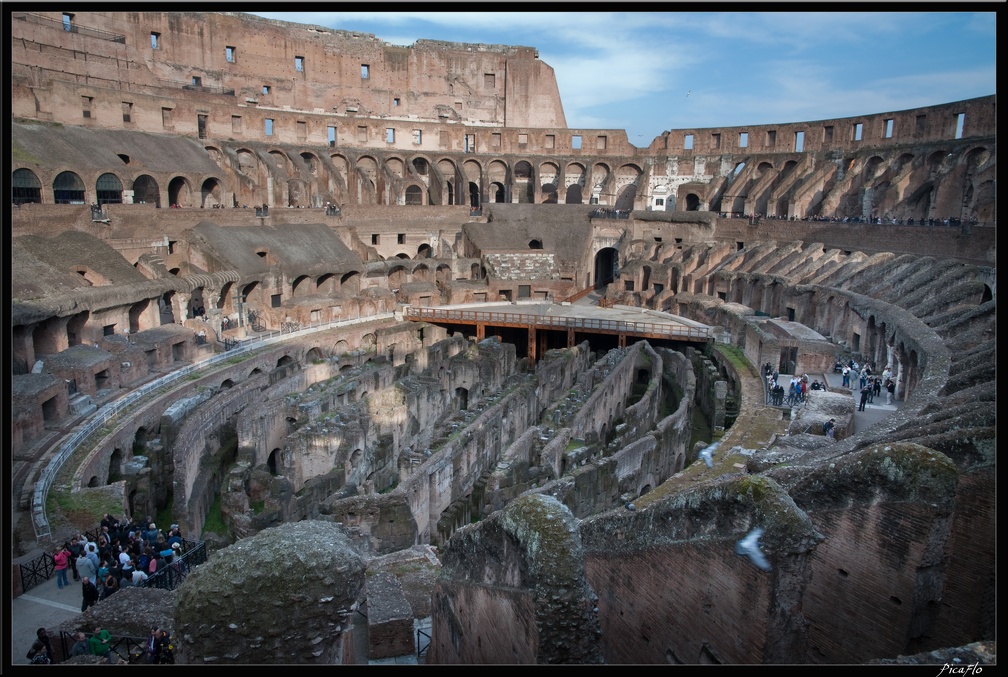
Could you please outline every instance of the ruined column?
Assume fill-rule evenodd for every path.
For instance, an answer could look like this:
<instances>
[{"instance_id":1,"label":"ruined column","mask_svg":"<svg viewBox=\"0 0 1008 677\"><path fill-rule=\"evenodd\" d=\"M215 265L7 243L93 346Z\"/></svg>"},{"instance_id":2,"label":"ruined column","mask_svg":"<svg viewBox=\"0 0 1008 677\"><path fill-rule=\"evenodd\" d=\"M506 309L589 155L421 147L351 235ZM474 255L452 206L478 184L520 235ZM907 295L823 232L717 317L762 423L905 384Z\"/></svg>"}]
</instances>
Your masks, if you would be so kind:
<instances>
[{"instance_id":1,"label":"ruined column","mask_svg":"<svg viewBox=\"0 0 1008 677\"><path fill-rule=\"evenodd\" d=\"M179 291L172 297L173 314L178 320L178 324L183 324L188 315L188 309L191 298L191 293L188 293Z\"/></svg>"}]
</instances>

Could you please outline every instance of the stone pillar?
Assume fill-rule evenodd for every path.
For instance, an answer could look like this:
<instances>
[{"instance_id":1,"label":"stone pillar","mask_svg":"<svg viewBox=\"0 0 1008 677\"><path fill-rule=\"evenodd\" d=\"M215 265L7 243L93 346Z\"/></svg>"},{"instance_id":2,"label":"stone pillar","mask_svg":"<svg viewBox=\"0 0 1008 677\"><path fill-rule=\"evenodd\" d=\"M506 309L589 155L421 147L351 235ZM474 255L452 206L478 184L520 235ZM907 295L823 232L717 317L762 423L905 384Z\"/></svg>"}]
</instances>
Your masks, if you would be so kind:
<instances>
[{"instance_id":1,"label":"stone pillar","mask_svg":"<svg viewBox=\"0 0 1008 677\"><path fill-rule=\"evenodd\" d=\"M893 379L895 383L894 402L904 398L904 391L903 378L904 378L902 361L900 360L898 355L895 356L895 366L893 370Z\"/></svg>"},{"instance_id":2,"label":"stone pillar","mask_svg":"<svg viewBox=\"0 0 1008 677\"><path fill-rule=\"evenodd\" d=\"M189 302L193 295L181 291L172 296L172 313L179 324L185 324L185 320L189 315Z\"/></svg>"}]
</instances>

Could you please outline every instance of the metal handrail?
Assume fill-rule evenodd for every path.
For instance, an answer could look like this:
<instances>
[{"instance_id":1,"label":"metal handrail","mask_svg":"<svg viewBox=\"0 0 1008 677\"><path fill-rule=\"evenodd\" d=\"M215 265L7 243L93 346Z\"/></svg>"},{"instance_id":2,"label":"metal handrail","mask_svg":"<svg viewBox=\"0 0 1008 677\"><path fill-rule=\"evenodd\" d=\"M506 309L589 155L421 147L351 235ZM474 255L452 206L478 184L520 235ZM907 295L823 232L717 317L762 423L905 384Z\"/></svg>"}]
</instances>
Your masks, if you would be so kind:
<instances>
[{"instance_id":1,"label":"metal handrail","mask_svg":"<svg viewBox=\"0 0 1008 677\"><path fill-rule=\"evenodd\" d=\"M88 423L78 430L65 441L40 474L35 484L32 506L32 519L37 541L50 536L51 531L45 508L50 488L62 467L79 446L107 422L153 393L172 385L177 381L195 372L206 370L232 358L237 354L245 353L264 346L328 329L335 325L345 326L392 318L392 312L346 320L330 321L309 326L293 332L270 331L268 335L262 335L241 341L240 345L226 352L217 354L198 363L185 366L153 381L104 406L92 415Z\"/></svg>"},{"instance_id":2,"label":"metal handrail","mask_svg":"<svg viewBox=\"0 0 1008 677\"><path fill-rule=\"evenodd\" d=\"M127 36L89 27L80 26L76 24L62 22L58 20L32 13L26 12L17 12L12 14L12 18L55 28L68 32L124 44Z\"/></svg>"}]
</instances>

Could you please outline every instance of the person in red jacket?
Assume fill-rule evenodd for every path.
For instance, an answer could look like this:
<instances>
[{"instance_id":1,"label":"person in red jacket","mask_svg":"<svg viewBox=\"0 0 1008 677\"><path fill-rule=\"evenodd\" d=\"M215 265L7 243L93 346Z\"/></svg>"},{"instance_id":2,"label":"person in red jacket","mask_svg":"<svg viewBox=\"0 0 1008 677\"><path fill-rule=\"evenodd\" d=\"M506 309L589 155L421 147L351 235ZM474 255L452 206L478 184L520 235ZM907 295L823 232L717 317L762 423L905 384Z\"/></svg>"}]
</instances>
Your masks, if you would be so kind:
<instances>
[{"instance_id":1,"label":"person in red jacket","mask_svg":"<svg viewBox=\"0 0 1008 677\"><path fill-rule=\"evenodd\" d=\"M70 552L68 543L64 543L62 547L54 556L55 569L57 576L57 584L59 589L69 586L67 571L70 569Z\"/></svg>"}]
</instances>

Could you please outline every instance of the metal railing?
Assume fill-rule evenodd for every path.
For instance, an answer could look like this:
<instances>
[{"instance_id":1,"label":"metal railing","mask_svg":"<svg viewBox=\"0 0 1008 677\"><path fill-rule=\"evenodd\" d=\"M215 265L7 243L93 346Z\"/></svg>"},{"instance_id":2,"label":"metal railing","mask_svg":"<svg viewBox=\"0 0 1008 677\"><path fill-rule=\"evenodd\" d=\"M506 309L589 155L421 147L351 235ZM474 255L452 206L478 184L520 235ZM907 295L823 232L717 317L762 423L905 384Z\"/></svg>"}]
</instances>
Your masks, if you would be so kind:
<instances>
[{"instance_id":1,"label":"metal railing","mask_svg":"<svg viewBox=\"0 0 1008 677\"><path fill-rule=\"evenodd\" d=\"M51 529L46 513L46 503L49 491L58 473L77 448L109 422L150 396L168 392L177 382L191 374L209 369L234 358L236 354L245 353L275 343L340 326L345 326L392 318L392 312L348 320L338 320L309 325L295 332L274 331L244 340L230 350L215 355L198 363L187 365L153 381L104 406L92 415L88 422L62 443L58 451L41 471L35 484L32 505L32 519L37 541L51 536Z\"/></svg>"},{"instance_id":2,"label":"metal railing","mask_svg":"<svg viewBox=\"0 0 1008 677\"><path fill-rule=\"evenodd\" d=\"M125 36L107 31L78 25L27 12L14 12L11 18L49 27L76 34L124 44L126 40Z\"/></svg>"},{"instance_id":3,"label":"metal railing","mask_svg":"<svg viewBox=\"0 0 1008 677\"><path fill-rule=\"evenodd\" d=\"M112 659L114 657L128 663L146 663L146 638L142 638L127 636L112 636L108 657ZM76 641L75 634L61 630L57 638L57 645L62 652L62 660L66 661L71 655L72 648ZM84 632L85 640L90 640L94 633Z\"/></svg>"},{"instance_id":4,"label":"metal railing","mask_svg":"<svg viewBox=\"0 0 1008 677\"><path fill-rule=\"evenodd\" d=\"M206 544L202 541L194 544L188 541L183 540L183 553L178 559L173 561L141 583L138 587L174 590L182 583L193 568L206 562L207 558Z\"/></svg>"},{"instance_id":5,"label":"metal railing","mask_svg":"<svg viewBox=\"0 0 1008 677\"><path fill-rule=\"evenodd\" d=\"M671 339L705 341L711 338L710 329L662 323L573 317L474 310L449 310L441 308L421 308L409 307L404 310L404 319L430 321L445 321L500 325L525 326L546 329L585 331L605 333L643 335Z\"/></svg>"},{"instance_id":6,"label":"metal railing","mask_svg":"<svg viewBox=\"0 0 1008 677\"><path fill-rule=\"evenodd\" d=\"M430 645L431 637L432 635L423 630L418 628L416 631L416 636L417 658L422 657L426 655Z\"/></svg>"},{"instance_id":7,"label":"metal railing","mask_svg":"<svg viewBox=\"0 0 1008 677\"><path fill-rule=\"evenodd\" d=\"M183 538L182 545L184 554L164 569L152 575L138 587L153 587L172 590L178 587L192 569L207 560L206 544L202 541L190 541ZM55 569L52 552L44 551L29 561L18 565L21 579L21 591L25 592L51 579ZM99 528L85 533L89 541L95 541L101 533Z\"/></svg>"}]
</instances>

